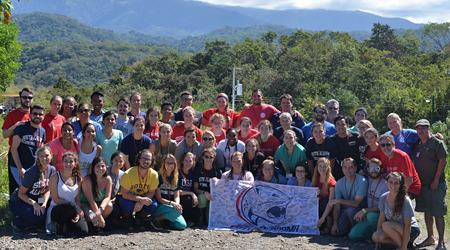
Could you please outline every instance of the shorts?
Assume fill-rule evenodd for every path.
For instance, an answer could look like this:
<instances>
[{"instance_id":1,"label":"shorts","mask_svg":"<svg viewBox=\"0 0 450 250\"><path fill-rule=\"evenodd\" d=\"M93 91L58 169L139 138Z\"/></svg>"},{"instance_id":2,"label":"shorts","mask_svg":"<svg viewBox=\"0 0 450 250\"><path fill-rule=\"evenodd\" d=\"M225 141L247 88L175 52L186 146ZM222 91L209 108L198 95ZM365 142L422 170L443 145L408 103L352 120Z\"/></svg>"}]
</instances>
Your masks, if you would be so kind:
<instances>
[{"instance_id":1,"label":"shorts","mask_svg":"<svg viewBox=\"0 0 450 250\"><path fill-rule=\"evenodd\" d=\"M447 182L445 181L438 184L438 189L433 191L429 186L422 186L420 194L416 197L416 203L415 212L429 212L434 217L441 217L447 214L446 194L447 188Z\"/></svg>"}]
</instances>

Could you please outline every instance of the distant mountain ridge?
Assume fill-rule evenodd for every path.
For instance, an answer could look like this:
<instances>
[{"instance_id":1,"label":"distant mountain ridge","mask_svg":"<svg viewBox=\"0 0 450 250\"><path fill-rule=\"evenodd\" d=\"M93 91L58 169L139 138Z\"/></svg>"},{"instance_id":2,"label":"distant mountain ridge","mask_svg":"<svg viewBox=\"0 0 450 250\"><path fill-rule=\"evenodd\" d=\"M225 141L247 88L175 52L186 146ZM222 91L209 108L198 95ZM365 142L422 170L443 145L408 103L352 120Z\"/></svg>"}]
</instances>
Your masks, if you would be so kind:
<instances>
[{"instance_id":1,"label":"distant mountain ridge","mask_svg":"<svg viewBox=\"0 0 450 250\"><path fill-rule=\"evenodd\" d=\"M38 11L48 13L65 15L76 19L81 22L97 28L112 30L119 33L123 33L131 31L158 36L184 37L189 36L202 35L225 26L240 27L246 27L254 25L263 25L272 24L283 25L289 28L296 28L308 30L359 31L357 30L370 31L374 22L389 24L392 28L415 29L420 28L422 24L415 24L405 19L397 18L386 18L360 11L299 10L270 10L216 5L190 0L99 0L92 1L86 0L37 0L35 1L21 1L15 4L14 14Z\"/></svg>"}]
</instances>

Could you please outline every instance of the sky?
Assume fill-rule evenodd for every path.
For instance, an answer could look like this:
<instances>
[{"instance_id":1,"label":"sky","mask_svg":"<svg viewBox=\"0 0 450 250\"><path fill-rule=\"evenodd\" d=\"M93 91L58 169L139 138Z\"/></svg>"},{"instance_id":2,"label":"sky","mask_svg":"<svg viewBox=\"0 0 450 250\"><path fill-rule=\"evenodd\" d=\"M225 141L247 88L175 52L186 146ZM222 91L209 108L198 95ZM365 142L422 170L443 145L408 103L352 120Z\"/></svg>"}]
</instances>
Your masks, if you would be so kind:
<instances>
[{"instance_id":1,"label":"sky","mask_svg":"<svg viewBox=\"0 0 450 250\"><path fill-rule=\"evenodd\" d=\"M196 0L213 4L270 9L316 9L339 10L358 10L367 12L385 17L398 17L407 19L415 23L441 22L450 22L450 0L390 0L386 1L374 0L274 0Z\"/></svg>"}]
</instances>

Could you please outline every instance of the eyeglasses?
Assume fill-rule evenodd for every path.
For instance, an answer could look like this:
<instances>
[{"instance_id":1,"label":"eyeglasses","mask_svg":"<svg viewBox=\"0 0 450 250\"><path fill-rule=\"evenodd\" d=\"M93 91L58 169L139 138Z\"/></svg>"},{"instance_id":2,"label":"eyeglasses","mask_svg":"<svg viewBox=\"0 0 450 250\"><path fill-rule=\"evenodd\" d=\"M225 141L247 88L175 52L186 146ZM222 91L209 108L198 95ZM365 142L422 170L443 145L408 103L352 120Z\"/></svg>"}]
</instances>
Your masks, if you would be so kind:
<instances>
[{"instance_id":1,"label":"eyeglasses","mask_svg":"<svg viewBox=\"0 0 450 250\"><path fill-rule=\"evenodd\" d=\"M369 167L369 171L375 171L373 170L378 171L380 170L380 167Z\"/></svg>"},{"instance_id":2,"label":"eyeglasses","mask_svg":"<svg viewBox=\"0 0 450 250\"><path fill-rule=\"evenodd\" d=\"M307 172L304 170L296 170L296 173L302 174Z\"/></svg>"},{"instance_id":3,"label":"eyeglasses","mask_svg":"<svg viewBox=\"0 0 450 250\"><path fill-rule=\"evenodd\" d=\"M44 116L44 113L38 113L34 112L31 114L39 117L40 116Z\"/></svg>"},{"instance_id":4,"label":"eyeglasses","mask_svg":"<svg viewBox=\"0 0 450 250\"><path fill-rule=\"evenodd\" d=\"M148 162L152 161L152 158L141 158L140 160L144 162Z\"/></svg>"},{"instance_id":5,"label":"eyeglasses","mask_svg":"<svg viewBox=\"0 0 450 250\"><path fill-rule=\"evenodd\" d=\"M328 110L338 110L338 108L334 107L328 107Z\"/></svg>"},{"instance_id":6,"label":"eyeglasses","mask_svg":"<svg viewBox=\"0 0 450 250\"><path fill-rule=\"evenodd\" d=\"M78 110L78 113L87 113L91 110L87 109L81 109L83 110Z\"/></svg>"},{"instance_id":7,"label":"eyeglasses","mask_svg":"<svg viewBox=\"0 0 450 250\"><path fill-rule=\"evenodd\" d=\"M215 157L214 156L204 155L203 157L206 159L214 159Z\"/></svg>"},{"instance_id":8,"label":"eyeglasses","mask_svg":"<svg viewBox=\"0 0 450 250\"><path fill-rule=\"evenodd\" d=\"M207 137L203 138L203 141L213 141L213 138L205 138Z\"/></svg>"},{"instance_id":9,"label":"eyeglasses","mask_svg":"<svg viewBox=\"0 0 450 250\"><path fill-rule=\"evenodd\" d=\"M22 99L27 100L32 100L33 98L33 96L21 96Z\"/></svg>"},{"instance_id":10,"label":"eyeglasses","mask_svg":"<svg viewBox=\"0 0 450 250\"><path fill-rule=\"evenodd\" d=\"M191 101L192 101L192 98L182 98L182 101L186 102Z\"/></svg>"},{"instance_id":11,"label":"eyeglasses","mask_svg":"<svg viewBox=\"0 0 450 250\"><path fill-rule=\"evenodd\" d=\"M316 110L315 113L318 114L326 114L326 111L324 111Z\"/></svg>"},{"instance_id":12,"label":"eyeglasses","mask_svg":"<svg viewBox=\"0 0 450 250\"><path fill-rule=\"evenodd\" d=\"M380 144L380 145L382 148L386 147L390 147L393 145L390 143L385 143L387 144L381 143Z\"/></svg>"}]
</instances>

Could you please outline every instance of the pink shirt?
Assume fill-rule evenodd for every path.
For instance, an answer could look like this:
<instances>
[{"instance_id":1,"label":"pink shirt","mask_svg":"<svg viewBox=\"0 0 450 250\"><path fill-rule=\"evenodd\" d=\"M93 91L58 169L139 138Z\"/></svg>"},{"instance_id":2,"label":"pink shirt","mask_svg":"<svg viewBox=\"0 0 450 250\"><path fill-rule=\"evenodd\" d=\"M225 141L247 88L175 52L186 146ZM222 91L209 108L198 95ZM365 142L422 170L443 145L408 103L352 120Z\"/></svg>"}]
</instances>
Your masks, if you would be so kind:
<instances>
[{"instance_id":1,"label":"pink shirt","mask_svg":"<svg viewBox=\"0 0 450 250\"><path fill-rule=\"evenodd\" d=\"M62 146L60 141L59 138L57 138L50 143L49 146L51 149L54 156L56 156L56 161L55 168L59 171L61 171L63 168L62 161L62 157L64 153L69 152L75 152L78 156L79 144L78 146L78 141L74 140L73 140L71 144L71 148L68 150L67 150Z\"/></svg>"}]
</instances>

